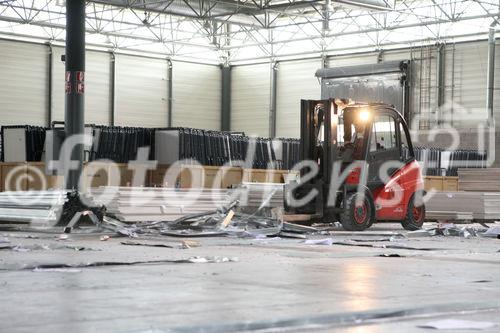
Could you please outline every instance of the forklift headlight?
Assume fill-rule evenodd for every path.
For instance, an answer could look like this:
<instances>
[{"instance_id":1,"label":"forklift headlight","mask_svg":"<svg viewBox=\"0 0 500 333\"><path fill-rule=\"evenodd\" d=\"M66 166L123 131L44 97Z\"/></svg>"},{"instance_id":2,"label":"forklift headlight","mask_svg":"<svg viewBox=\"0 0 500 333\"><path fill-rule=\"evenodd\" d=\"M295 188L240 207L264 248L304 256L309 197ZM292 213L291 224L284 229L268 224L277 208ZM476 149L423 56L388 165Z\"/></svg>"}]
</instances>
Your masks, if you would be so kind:
<instances>
[{"instance_id":1,"label":"forklift headlight","mask_svg":"<svg viewBox=\"0 0 500 333\"><path fill-rule=\"evenodd\" d=\"M369 120L371 116L371 113L367 110L363 110L361 111L360 111L358 116L360 121L365 122Z\"/></svg>"}]
</instances>

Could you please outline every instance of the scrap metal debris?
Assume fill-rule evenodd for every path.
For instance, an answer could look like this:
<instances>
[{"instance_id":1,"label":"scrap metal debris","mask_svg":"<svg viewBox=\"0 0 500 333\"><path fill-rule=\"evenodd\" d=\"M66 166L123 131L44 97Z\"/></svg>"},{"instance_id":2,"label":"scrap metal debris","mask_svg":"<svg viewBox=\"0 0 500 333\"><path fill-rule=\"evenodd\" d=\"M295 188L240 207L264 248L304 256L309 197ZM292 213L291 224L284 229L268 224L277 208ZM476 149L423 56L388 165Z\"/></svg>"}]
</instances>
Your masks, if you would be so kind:
<instances>
[{"instance_id":1,"label":"scrap metal debris","mask_svg":"<svg viewBox=\"0 0 500 333\"><path fill-rule=\"evenodd\" d=\"M53 272L72 273L79 273L83 271L81 269L71 268L36 268L31 271L36 272Z\"/></svg>"},{"instance_id":2,"label":"scrap metal debris","mask_svg":"<svg viewBox=\"0 0 500 333\"><path fill-rule=\"evenodd\" d=\"M406 233L406 237L411 238L427 237L432 236L432 234L430 230L420 229L421 230L410 231Z\"/></svg>"},{"instance_id":3,"label":"scrap metal debris","mask_svg":"<svg viewBox=\"0 0 500 333\"><path fill-rule=\"evenodd\" d=\"M123 245L136 246L145 246L154 247L173 248L180 248L180 246L174 246L169 244L161 243L140 242L134 241L123 241L119 243Z\"/></svg>"},{"instance_id":4,"label":"scrap metal debris","mask_svg":"<svg viewBox=\"0 0 500 333\"><path fill-rule=\"evenodd\" d=\"M305 244L308 245L326 245L331 246L334 242L333 238L327 238L323 239L313 239L307 240L303 243Z\"/></svg>"},{"instance_id":5,"label":"scrap metal debris","mask_svg":"<svg viewBox=\"0 0 500 333\"><path fill-rule=\"evenodd\" d=\"M18 252L27 252L45 250L53 250L68 249L76 251L100 251L99 249L95 249L83 246L70 245L48 244L21 245L7 244L9 245L2 244L0 246L0 250L10 250Z\"/></svg>"},{"instance_id":6,"label":"scrap metal debris","mask_svg":"<svg viewBox=\"0 0 500 333\"><path fill-rule=\"evenodd\" d=\"M413 250L422 251L445 250L444 248L440 248L418 247L413 247L401 245L393 244L372 244L355 242L347 240L348 241L335 241L331 244L333 245L354 246L364 247L377 248L390 249Z\"/></svg>"},{"instance_id":7,"label":"scrap metal debris","mask_svg":"<svg viewBox=\"0 0 500 333\"><path fill-rule=\"evenodd\" d=\"M187 249L191 248L192 247L196 247L201 246L201 243L195 241L191 241L187 240L176 244L175 245L171 244L154 242L140 241L123 241L122 240L121 245L138 246L160 247L166 248Z\"/></svg>"},{"instance_id":8,"label":"scrap metal debris","mask_svg":"<svg viewBox=\"0 0 500 333\"><path fill-rule=\"evenodd\" d=\"M109 217L105 217L103 227L116 232L121 235L133 238L140 236L166 236L189 237L219 236L249 237L253 238L257 235L276 236L284 229L282 219L278 216L268 216L260 215L257 211L252 214L249 214L233 210L239 203L234 201L227 207L222 207L217 210L185 215L172 221L139 222L131 225L127 225ZM291 224L288 224L286 230L289 231Z\"/></svg>"},{"instance_id":9,"label":"scrap metal debris","mask_svg":"<svg viewBox=\"0 0 500 333\"><path fill-rule=\"evenodd\" d=\"M270 185L265 187L266 191L260 191L263 185L247 184L248 186L234 192L201 190L200 205L193 205L187 210L182 209L176 214L165 214L164 218L156 213L152 215L144 214L142 219L130 219L123 216L124 210L109 209L104 217L100 227L121 236L132 238L147 236L202 237L221 236L254 238L259 235L274 237L275 236L304 239L306 234L317 233L318 229L313 227L284 222L283 208L270 203L283 186ZM157 194L166 194L168 199L172 199L170 204L175 205L178 193L171 190L162 189L155 193L155 200L165 205L165 197ZM250 205L244 200L245 196L229 194L252 191L258 187L260 199L255 198ZM121 194L129 200L133 199L134 195L145 196L124 188L119 188ZM139 214L130 209L129 215ZM134 221L133 225L124 223Z\"/></svg>"},{"instance_id":10,"label":"scrap metal debris","mask_svg":"<svg viewBox=\"0 0 500 333\"><path fill-rule=\"evenodd\" d=\"M26 265L21 268L21 270L28 270L32 271L39 270L77 268L86 268L110 266L128 266L150 264L167 264L190 263L217 263L238 262L240 258L234 257L229 257L211 256L205 257L193 256L188 258L182 259L147 260L145 261L102 261L83 263L70 264L66 263L57 263L33 265Z\"/></svg>"},{"instance_id":11,"label":"scrap metal debris","mask_svg":"<svg viewBox=\"0 0 500 333\"><path fill-rule=\"evenodd\" d=\"M192 240L184 240L181 242L183 247L185 248L200 247L202 244L200 242Z\"/></svg>"},{"instance_id":12,"label":"scrap metal debris","mask_svg":"<svg viewBox=\"0 0 500 333\"><path fill-rule=\"evenodd\" d=\"M494 227L487 229L483 227L469 226L464 226L460 227L452 223L447 223L443 224L439 224L434 228L425 230L430 233L431 236L450 236L468 238L482 236L484 236L486 232Z\"/></svg>"},{"instance_id":13,"label":"scrap metal debris","mask_svg":"<svg viewBox=\"0 0 500 333\"><path fill-rule=\"evenodd\" d=\"M305 239L308 237L304 234L284 231L282 230L279 234L280 237L285 238L303 239Z\"/></svg>"},{"instance_id":14,"label":"scrap metal debris","mask_svg":"<svg viewBox=\"0 0 500 333\"><path fill-rule=\"evenodd\" d=\"M482 234L482 236L487 237L500 238L500 226L493 226L489 228Z\"/></svg>"},{"instance_id":15,"label":"scrap metal debris","mask_svg":"<svg viewBox=\"0 0 500 333\"><path fill-rule=\"evenodd\" d=\"M440 320L427 323L423 325L419 325L416 327L424 328L442 330L482 330L495 327L497 324L493 322L479 321L475 321L455 319L446 319L444 320Z\"/></svg>"},{"instance_id":16,"label":"scrap metal debris","mask_svg":"<svg viewBox=\"0 0 500 333\"><path fill-rule=\"evenodd\" d=\"M38 239L41 237L29 234L16 234L10 233L8 234L3 234L2 237L4 237L3 240L6 240L8 241L8 238L15 238L32 239ZM2 241L2 240L0 240L0 244Z\"/></svg>"},{"instance_id":17,"label":"scrap metal debris","mask_svg":"<svg viewBox=\"0 0 500 333\"><path fill-rule=\"evenodd\" d=\"M475 280L477 281L472 281L472 283L490 283L494 281L491 280Z\"/></svg>"}]
</instances>

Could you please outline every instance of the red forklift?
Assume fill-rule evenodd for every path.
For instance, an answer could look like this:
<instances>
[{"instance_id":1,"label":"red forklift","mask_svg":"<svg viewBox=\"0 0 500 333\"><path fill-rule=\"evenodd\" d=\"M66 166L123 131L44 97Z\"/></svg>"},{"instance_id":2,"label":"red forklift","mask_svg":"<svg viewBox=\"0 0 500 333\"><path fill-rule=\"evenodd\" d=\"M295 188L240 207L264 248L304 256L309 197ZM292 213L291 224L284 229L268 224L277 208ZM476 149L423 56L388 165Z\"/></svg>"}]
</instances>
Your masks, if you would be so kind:
<instances>
[{"instance_id":1,"label":"red forklift","mask_svg":"<svg viewBox=\"0 0 500 333\"><path fill-rule=\"evenodd\" d=\"M424 194L423 181L419 165L415 158L407 124L402 116L393 106L378 103L368 104L354 103L344 99L330 99L326 100L301 100L301 149L300 181L288 183L285 187L285 209L287 214L298 214L309 217L310 221L332 222L339 221L345 230L360 231L367 229L376 221L400 221L404 229L415 230L421 228L425 218L425 208L422 198Z\"/></svg>"}]
</instances>

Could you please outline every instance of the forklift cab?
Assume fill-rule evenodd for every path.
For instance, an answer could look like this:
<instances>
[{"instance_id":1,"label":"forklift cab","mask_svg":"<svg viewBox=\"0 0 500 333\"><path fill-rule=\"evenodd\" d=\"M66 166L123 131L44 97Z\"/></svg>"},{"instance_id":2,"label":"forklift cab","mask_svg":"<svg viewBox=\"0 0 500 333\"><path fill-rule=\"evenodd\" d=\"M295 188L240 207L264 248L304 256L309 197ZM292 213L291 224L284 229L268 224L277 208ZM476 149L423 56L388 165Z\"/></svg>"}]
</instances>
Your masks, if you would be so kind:
<instances>
[{"instance_id":1,"label":"forklift cab","mask_svg":"<svg viewBox=\"0 0 500 333\"><path fill-rule=\"evenodd\" d=\"M339 116L337 133L338 157L345 163L350 163L356 161L366 161L368 166L368 174L367 185L372 188L383 185L384 181L380 176L381 166L388 161L397 161L405 164L415 159L408 129L404 120L396 110L390 106L381 104L366 105L362 104L351 105L347 106ZM388 166L389 175L395 173L398 168Z\"/></svg>"},{"instance_id":2,"label":"forklift cab","mask_svg":"<svg viewBox=\"0 0 500 333\"><path fill-rule=\"evenodd\" d=\"M377 220L401 220L405 228L414 230L419 228L423 222L425 208L421 202L415 204L415 198L419 196L423 189L423 183L418 164L415 160L408 128L405 121L399 112L389 105L377 103L371 104L352 103L344 99L331 99L327 100L301 100L301 161L312 161L316 168L304 167L300 169L301 179L299 183L287 185L285 191L285 207L288 212L312 215L313 218L328 222L339 220L347 230L364 230ZM314 199L297 204L312 193L316 193ZM408 215L408 210L416 207L415 211ZM316 175L311 169L317 169ZM400 200L390 200L396 198Z\"/></svg>"}]
</instances>

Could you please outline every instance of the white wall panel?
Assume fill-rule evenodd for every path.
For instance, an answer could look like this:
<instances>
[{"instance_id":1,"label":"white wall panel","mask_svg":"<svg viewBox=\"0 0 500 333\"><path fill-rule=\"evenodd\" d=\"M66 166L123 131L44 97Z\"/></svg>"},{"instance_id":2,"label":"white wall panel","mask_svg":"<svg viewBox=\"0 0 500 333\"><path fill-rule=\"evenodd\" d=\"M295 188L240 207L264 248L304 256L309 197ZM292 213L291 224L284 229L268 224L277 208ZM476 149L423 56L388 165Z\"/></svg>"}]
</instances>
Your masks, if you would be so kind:
<instances>
[{"instance_id":1,"label":"white wall panel","mask_svg":"<svg viewBox=\"0 0 500 333\"><path fill-rule=\"evenodd\" d=\"M173 86L173 107L172 118L173 126L178 126L205 129L219 130L221 123L221 69L217 66L179 62L173 62L172 82Z\"/></svg>"},{"instance_id":2,"label":"white wall panel","mask_svg":"<svg viewBox=\"0 0 500 333\"><path fill-rule=\"evenodd\" d=\"M300 99L319 99L321 96L321 86L315 75L316 70L321 67L321 62L318 58L313 60L282 62L279 63L277 82L277 114L276 137L300 137Z\"/></svg>"},{"instance_id":3,"label":"white wall panel","mask_svg":"<svg viewBox=\"0 0 500 333\"><path fill-rule=\"evenodd\" d=\"M455 45L455 56L453 86L453 116L455 126L468 127L473 124L483 121L487 118L486 105L486 80L488 63L487 48L487 41L480 43L459 44ZM446 78L451 81L452 68L446 65ZM446 51L448 60L452 59L453 51L450 46ZM451 103L451 97L449 94L448 97ZM447 110L448 115L451 110ZM497 56L497 61L500 60ZM462 118L461 122L459 118Z\"/></svg>"},{"instance_id":4,"label":"white wall panel","mask_svg":"<svg viewBox=\"0 0 500 333\"><path fill-rule=\"evenodd\" d=\"M110 54L102 52L86 51L86 58L85 87L85 124L110 125ZM61 61L61 57L65 52L64 48L56 47L53 50L53 67L52 120L64 121L65 105L65 94L64 90L65 72L65 64Z\"/></svg>"},{"instance_id":5,"label":"white wall panel","mask_svg":"<svg viewBox=\"0 0 500 333\"><path fill-rule=\"evenodd\" d=\"M39 125L46 125L47 117L47 98L48 58L48 48L43 45L38 45L19 42L4 41L0 41L0 77L2 81L0 85L0 125L18 125L22 124Z\"/></svg>"},{"instance_id":6,"label":"white wall panel","mask_svg":"<svg viewBox=\"0 0 500 333\"><path fill-rule=\"evenodd\" d=\"M389 61L406 60L410 60L411 56L411 52L407 48L402 50L384 51L382 54L382 61Z\"/></svg>"},{"instance_id":7,"label":"white wall panel","mask_svg":"<svg viewBox=\"0 0 500 333\"><path fill-rule=\"evenodd\" d=\"M168 123L167 84L167 72L168 68L166 60L158 59L145 58L118 54L116 58L115 106L115 125L120 126L161 127L166 127Z\"/></svg>"},{"instance_id":8,"label":"white wall panel","mask_svg":"<svg viewBox=\"0 0 500 333\"><path fill-rule=\"evenodd\" d=\"M364 54L335 56L333 56L328 58L328 67L338 67L347 66L360 65L377 63L377 54L375 53Z\"/></svg>"},{"instance_id":9,"label":"white wall panel","mask_svg":"<svg viewBox=\"0 0 500 333\"><path fill-rule=\"evenodd\" d=\"M500 43L496 42L495 63L495 73L494 94L493 111L497 129L500 128L500 92L499 94L500 88ZM482 93L486 96L486 88L487 82L486 74L484 77L485 84L484 82L485 91ZM486 97L485 98L484 106L485 104L485 113L486 111ZM487 55L487 50L486 53Z\"/></svg>"},{"instance_id":10,"label":"white wall panel","mask_svg":"<svg viewBox=\"0 0 500 333\"><path fill-rule=\"evenodd\" d=\"M270 95L270 64L258 64L256 65L236 66L232 68L231 77L231 130L236 131L243 131L248 135L254 135L268 137L269 133Z\"/></svg>"}]
</instances>

